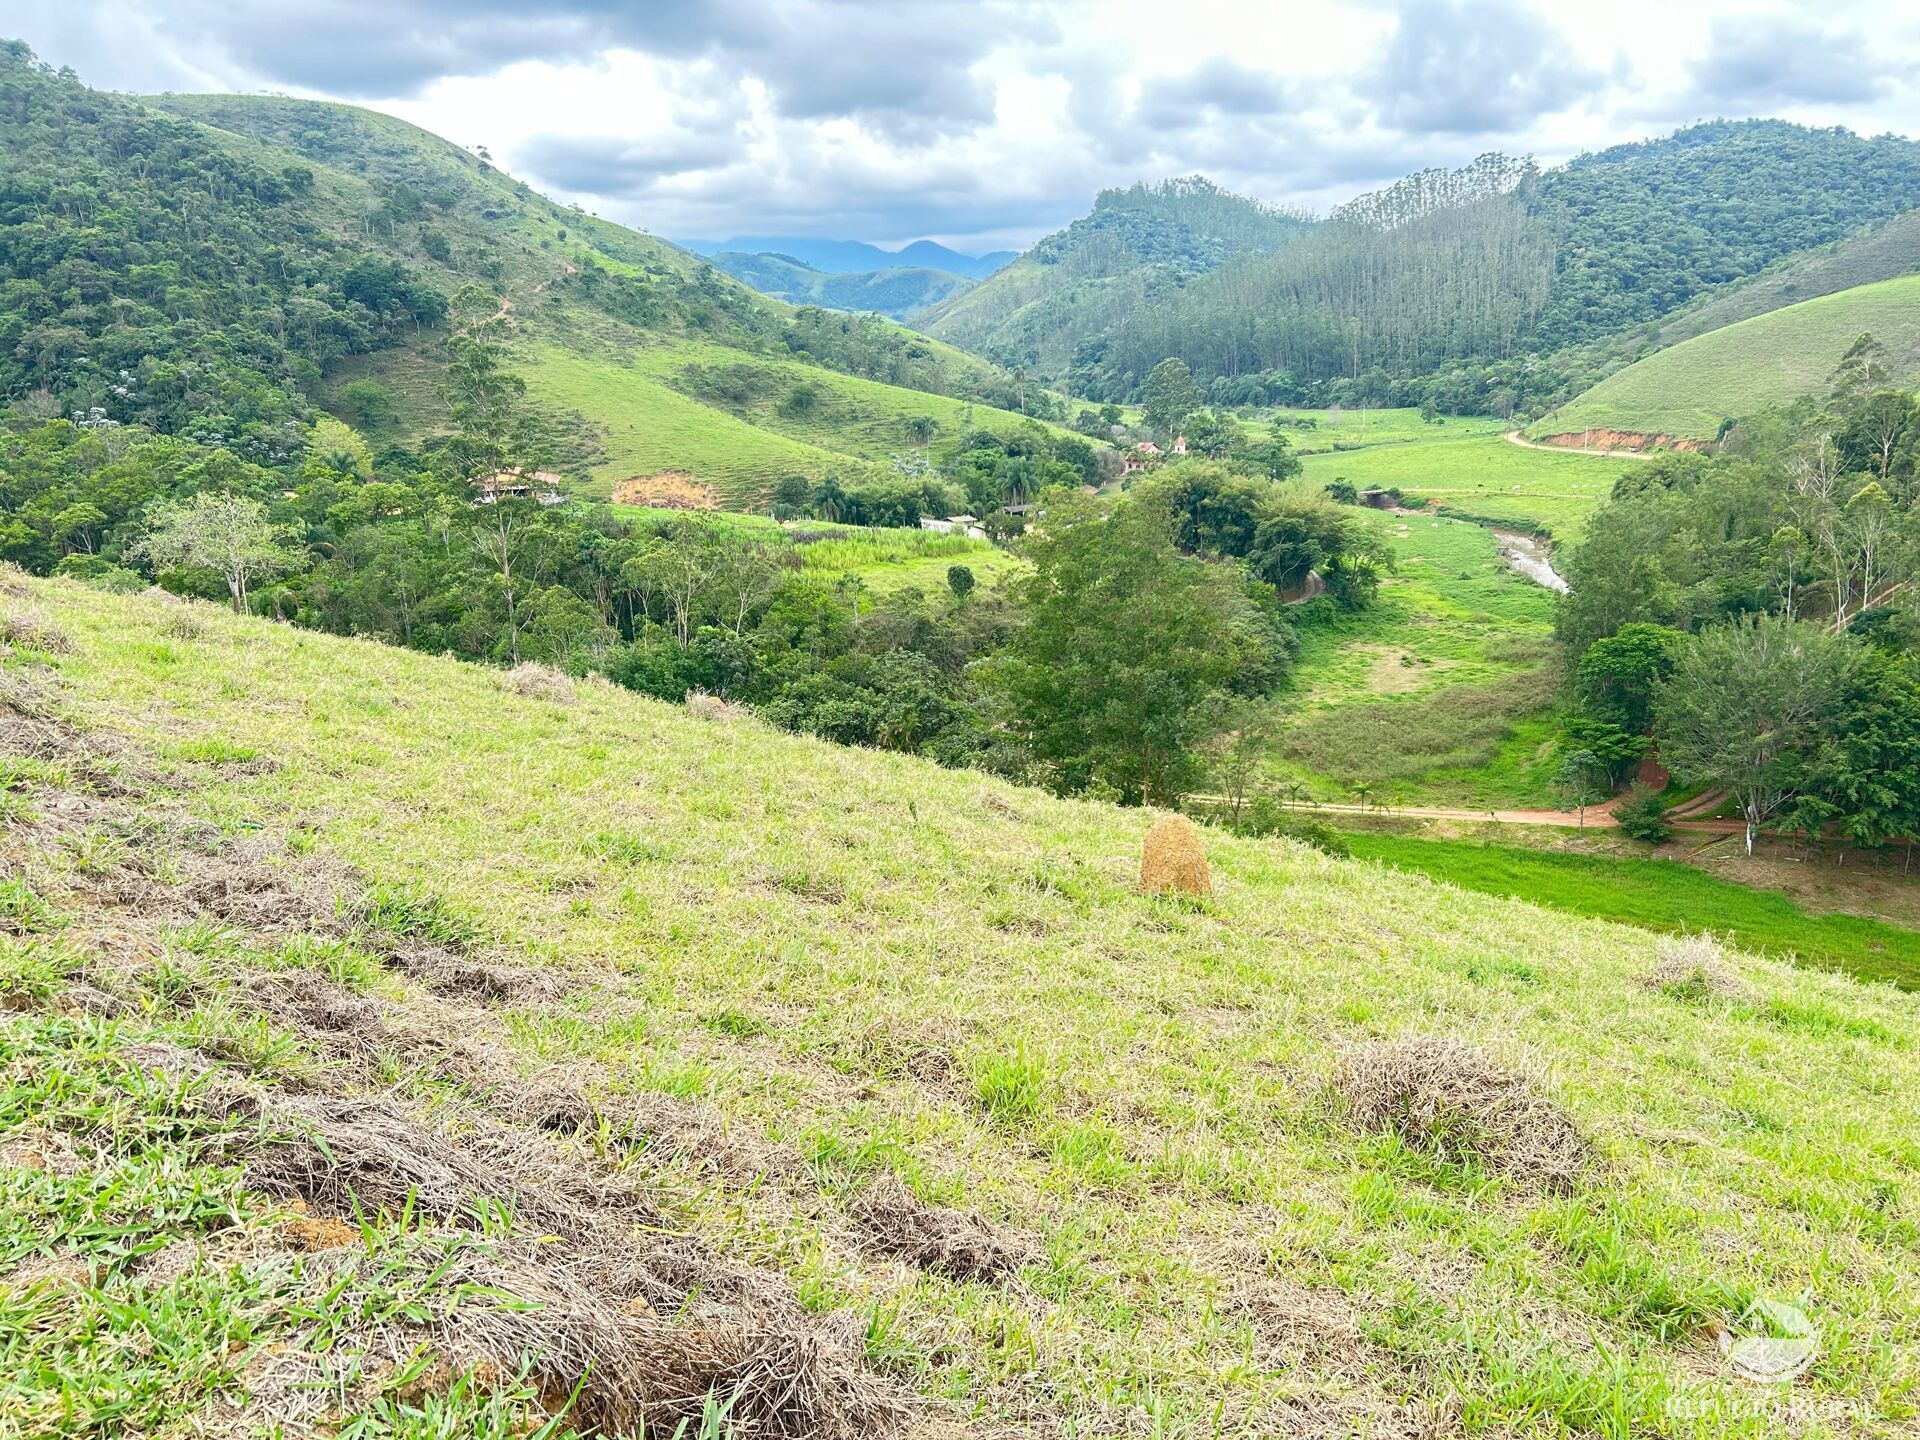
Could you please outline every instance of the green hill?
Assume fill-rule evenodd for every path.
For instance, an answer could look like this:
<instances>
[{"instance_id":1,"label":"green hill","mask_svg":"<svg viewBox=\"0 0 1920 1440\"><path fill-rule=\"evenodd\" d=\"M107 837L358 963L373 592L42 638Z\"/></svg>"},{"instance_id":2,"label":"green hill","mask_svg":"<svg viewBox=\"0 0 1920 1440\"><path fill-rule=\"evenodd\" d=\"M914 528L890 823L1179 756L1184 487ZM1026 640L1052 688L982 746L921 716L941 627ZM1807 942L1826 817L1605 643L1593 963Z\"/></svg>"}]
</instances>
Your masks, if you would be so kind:
<instances>
[{"instance_id":1,"label":"green hill","mask_svg":"<svg viewBox=\"0 0 1920 1440\"><path fill-rule=\"evenodd\" d=\"M971 287L974 281L965 276L923 267L892 267L862 272L838 273L823 271L781 254L749 254L722 251L709 257L711 263L743 283L788 303L855 312L875 312L900 321Z\"/></svg>"},{"instance_id":2,"label":"green hill","mask_svg":"<svg viewBox=\"0 0 1920 1440\"><path fill-rule=\"evenodd\" d=\"M1850 343L1868 331L1887 347L1902 378L1920 377L1920 276L1907 276L1826 295L1721 327L1657 352L1612 375L1569 404L1541 419L1529 431L1537 437L1600 430L1712 440L1725 422L1820 391Z\"/></svg>"},{"instance_id":3,"label":"green hill","mask_svg":"<svg viewBox=\"0 0 1920 1440\"><path fill-rule=\"evenodd\" d=\"M1652 344L1660 349L1729 324L1840 291L1920 272L1920 209L1865 228L1839 242L1807 251L1752 279L1726 288L1664 320L1653 333Z\"/></svg>"},{"instance_id":4,"label":"green hill","mask_svg":"<svg viewBox=\"0 0 1920 1440\"><path fill-rule=\"evenodd\" d=\"M1305 226L1301 217L1227 192L1198 176L1100 192L1091 213L1050 237L976 286L924 312L914 321L934 335L1012 365L1032 366L1049 378L1064 378L1076 347L1108 330L1135 308L1241 256L1264 253L1292 242Z\"/></svg>"},{"instance_id":5,"label":"green hill","mask_svg":"<svg viewBox=\"0 0 1920 1440\"><path fill-rule=\"evenodd\" d=\"M1206 834L1215 894L1189 903L1140 895L1133 876L1147 816L662 706L593 682L524 695L500 672L162 600L4 576L0 977L10 1082L0 1100L0 1279L10 1310L0 1425L52 1439L298 1425L319 1433L374 1415L389 1434L527 1434L693 1434L709 1401L758 1434L961 1436L1149 1427L1163 1434L1412 1433L1435 1413L1460 1417L1461 1433L1725 1436L1759 1391L1733 1374L1711 1337L1747 1334L1757 1300L1804 1306L1820 1348L1787 1400L1846 1417L1833 1433L1892 1437L1910 1424L1914 1206L1920 1013L1913 996L1702 944L1663 960L1655 937L1273 842Z\"/></svg>"},{"instance_id":6,"label":"green hill","mask_svg":"<svg viewBox=\"0 0 1920 1440\"><path fill-rule=\"evenodd\" d=\"M888 459L872 417L930 412L944 423L935 446L956 444L967 404L991 427L1017 423L997 405L1053 406L1046 393L950 347L878 319L788 306L752 291L668 243L553 203L477 156L396 119L347 106L266 96L159 96L146 101L102 94L36 63L23 45L0 47L0 95L14 119L0 129L9 187L0 200L0 397L43 415L98 411L103 419L218 440L248 458L281 464L316 405L348 417L377 441L418 445L446 423L439 387L448 302L466 286L496 297L530 365L559 350L569 357L540 397L573 421L576 475L596 494L632 477L609 457L636 457L689 474L726 504L757 505L782 474L869 473ZM798 445L763 407L731 407L694 392L622 394L632 357L694 344L701 365L767 366L823 395ZM702 438L691 454L678 451L689 432Z\"/></svg>"},{"instance_id":7,"label":"green hill","mask_svg":"<svg viewBox=\"0 0 1920 1440\"><path fill-rule=\"evenodd\" d=\"M1761 120L1701 124L1658 139L1609 149L1542 172L1528 160L1490 154L1457 171L1426 170L1339 208L1321 222L1278 216L1200 183L1117 210L1103 194L1093 213L965 294L918 317L929 331L1100 400L1126 400L1157 361L1179 355L1204 382L1213 404L1419 404L1408 383L1461 370L1433 391L1443 410L1536 413L1587 361L1541 366L1540 357L1616 341L1727 285L1920 207L1920 143ZM1187 214L1200 235L1213 215L1271 216L1266 233L1249 221L1217 245L1187 244ZM1907 231L1894 232L1873 255L1845 259L1881 279ZM1135 227L1109 240L1113 213ZM1156 246L1123 243L1141 232Z\"/></svg>"}]
</instances>

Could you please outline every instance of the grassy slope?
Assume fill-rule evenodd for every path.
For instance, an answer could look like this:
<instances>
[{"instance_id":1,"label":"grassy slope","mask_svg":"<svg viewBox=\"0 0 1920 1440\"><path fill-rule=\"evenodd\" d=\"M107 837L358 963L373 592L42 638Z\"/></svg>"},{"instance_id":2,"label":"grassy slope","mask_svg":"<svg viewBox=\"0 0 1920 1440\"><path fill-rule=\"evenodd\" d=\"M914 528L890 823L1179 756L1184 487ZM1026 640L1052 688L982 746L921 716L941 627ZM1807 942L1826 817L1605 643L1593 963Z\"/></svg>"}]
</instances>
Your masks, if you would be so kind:
<instances>
[{"instance_id":1,"label":"grassy slope","mask_svg":"<svg viewBox=\"0 0 1920 1440\"><path fill-rule=\"evenodd\" d=\"M816 479L915 450L902 425L909 417L931 416L940 424L935 444L954 441L968 426L1006 433L1032 421L1010 412L823 370L796 361L752 355L708 342L689 340L619 353L600 348L586 354L546 342L525 347L519 363L535 399L579 411L601 428L604 458L596 467L587 494L605 494L622 479L671 469L713 486L726 506L752 508L781 476L796 472ZM743 407L721 406L688 395L687 371L691 367L748 367L767 378L767 392ZM817 409L796 419L781 413L781 405L794 388L805 385L819 393Z\"/></svg>"},{"instance_id":2,"label":"grassy slope","mask_svg":"<svg viewBox=\"0 0 1920 1440\"><path fill-rule=\"evenodd\" d=\"M1438 501L1447 512L1548 532L1560 544L1578 543L1586 518L1605 500L1622 469L1635 461L1539 451L1513 445L1495 433L1462 438L1444 438L1304 456L1304 477L1320 484L1343 479L1360 488L1397 488L1415 499Z\"/></svg>"},{"instance_id":3,"label":"grassy slope","mask_svg":"<svg viewBox=\"0 0 1920 1440\"><path fill-rule=\"evenodd\" d=\"M1355 854L1490 894L1524 896L1551 907L1655 929L1686 933L1710 932L1751 951L1799 958L1911 990L1920 989L1920 934L1875 920L1840 914L1809 915L1783 893L1732 883L1673 860L1608 858L1584 853L1545 852L1498 845L1353 832L1348 837Z\"/></svg>"},{"instance_id":4,"label":"grassy slope","mask_svg":"<svg viewBox=\"0 0 1920 1440\"><path fill-rule=\"evenodd\" d=\"M1910 274L1920 269L1920 210L1862 230L1844 240L1802 254L1753 279L1728 288L1662 322L1653 340L1659 346L1671 345L1733 323L1825 295Z\"/></svg>"},{"instance_id":5,"label":"grassy slope","mask_svg":"<svg viewBox=\"0 0 1920 1440\"><path fill-rule=\"evenodd\" d=\"M1707 439L1716 438L1722 421L1788 402L1819 389L1854 338L1869 331L1888 347L1902 376L1920 375L1920 276L1908 276L1826 295L1717 329L1656 353L1611 376L1530 428L1535 435L1571 433L1595 427Z\"/></svg>"},{"instance_id":6,"label":"grassy slope","mask_svg":"<svg viewBox=\"0 0 1920 1440\"><path fill-rule=\"evenodd\" d=\"M680 1230L781 1279L811 1315L843 1316L876 1372L940 1413L1028 1431L1060 1423L1181 1436L1404 1429L1431 1403L1461 1432L1768 1436L1781 1424L1770 1399L1729 1379L1699 1326L1736 1319L1754 1296L1810 1296L1823 1351L1794 1399L1829 1407L1839 1433L1892 1436L1910 1424L1920 1115L1896 1099L1920 1082L1916 1001L1822 973L1744 958L1754 1002L1699 1004L1641 987L1653 958L1645 933L1514 904L1279 843L1208 837L1218 894L1190 906L1141 898L1130 884L1145 817L741 725L724 728L598 685L567 707L514 695L493 671L197 610L37 583L29 603L73 636L54 706L155 784L136 805L206 821L272 870L297 863L275 847L297 818L299 863L348 862L388 897L368 912L388 926L468 933L487 959L585 972L596 989L484 1006L490 1065L524 1073L562 1065L600 1091L711 1099L733 1138L795 1163L689 1170L655 1148L593 1138L574 1164L642 1188ZM56 928L111 848L81 838L7 860L29 936L5 942L23 987L0 1022L34 1060L12 1072L35 1124L79 1143L73 1167L0 1160L28 1223L0 1234L6 1266L47 1243L82 1266L68 1288L30 1292L1 1404L37 1435L93 1434L104 1387L138 1385L145 1429L162 1429L315 1342L246 1268L139 1281L127 1250L212 1233L242 1258L272 1218L239 1171L196 1168L175 1111L192 1098L132 1078L176 1052L128 1051L137 1039L207 1047L218 1074L271 1088L316 1063L222 979L257 953L242 921L181 932L139 907L108 928ZM1340 1125L1322 1088L1345 1046L1437 1032L1533 1061L1598 1153L1572 1194L1546 1195ZM1034 1238L1034 1259L1007 1282L957 1284L878 1256L859 1242L853 1203L887 1174ZM433 999L379 962L276 941L275 965L326 969L403 1008ZM113 1022L72 1020L56 1004L62 969L172 1000ZM446 1230L429 1204L405 1232L371 1221L389 1290L415 1284ZM386 1073L387 1105L482 1106L404 1063ZM59 777L16 765L9 823L22 823ZM45 1221L86 1195L99 1194L83 1229ZM89 1077L46 1100L49 1063ZM490 1304L427 1289L424 1307Z\"/></svg>"},{"instance_id":7,"label":"grassy slope","mask_svg":"<svg viewBox=\"0 0 1920 1440\"><path fill-rule=\"evenodd\" d=\"M1359 510L1355 518L1380 532L1394 550L1400 570L1384 580L1377 603L1333 624L1305 627L1293 685L1275 701L1284 721L1269 779L1301 781L1313 798L1348 801L1352 784L1365 781L1382 801L1495 808L1548 802L1545 754L1552 740L1551 594L1508 570L1486 528L1460 520Z\"/></svg>"}]
</instances>

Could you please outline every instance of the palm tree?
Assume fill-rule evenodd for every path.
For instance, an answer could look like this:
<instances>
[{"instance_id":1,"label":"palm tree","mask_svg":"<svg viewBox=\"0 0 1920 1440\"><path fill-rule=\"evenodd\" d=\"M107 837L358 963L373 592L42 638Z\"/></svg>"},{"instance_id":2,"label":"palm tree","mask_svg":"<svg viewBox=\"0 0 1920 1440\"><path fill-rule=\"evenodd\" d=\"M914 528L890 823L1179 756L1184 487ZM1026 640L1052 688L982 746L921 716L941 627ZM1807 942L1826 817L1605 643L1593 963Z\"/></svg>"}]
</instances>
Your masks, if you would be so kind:
<instances>
[{"instance_id":1,"label":"palm tree","mask_svg":"<svg viewBox=\"0 0 1920 1440\"><path fill-rule=\"evenodd\" d=\"M1350 786L1350 790L1358 798L1363 814L1368 808L1374 788L1368 782L1359 782Z\"/></svg>"}]
</instances>

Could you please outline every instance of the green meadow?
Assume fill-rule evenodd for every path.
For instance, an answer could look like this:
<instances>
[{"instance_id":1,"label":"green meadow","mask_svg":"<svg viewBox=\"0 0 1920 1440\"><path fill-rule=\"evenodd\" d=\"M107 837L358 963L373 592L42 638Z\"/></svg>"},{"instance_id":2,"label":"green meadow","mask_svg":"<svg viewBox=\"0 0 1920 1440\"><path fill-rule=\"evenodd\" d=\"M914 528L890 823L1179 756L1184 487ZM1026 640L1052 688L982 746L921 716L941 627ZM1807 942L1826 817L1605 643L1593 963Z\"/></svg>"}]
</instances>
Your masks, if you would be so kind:
<instances>
[{"instance_id":1,"label":"green meadow","mask_svg":"<svg viewBox=\"0 0 1920 1440\"><path fill-rule=\"evenodd\" d=\"M1532 435L1550 435L1602 428L1714 440L1725 422L1820 391L1845 351L1862 333L1871 333L1891 352L1902 377L1911 380L1920 370L1913 358L1920 343L1920 276L1910 275L1824 295L1709 331L1657 352L1617 372L1529 428Z\"/></svg>"},{"instance_id":2,"label":"green meadow","mask_svg":"<svg viewBox=\"0 0 1920 1440\"><path fill-rule=\"evenodd\" d=\"M1672 933L1711 933L1742 949L1834 968L1870 981L1888 981L1908 990L1920 989L1920 934L1879 921L1844 914L1809 914L1782 892L1735 884L1679 862L1662 859L1610 858L1583 852L1551 851L1488 843L1423 839L1367 832L1347 834L1354 855L1482 893L1511 896L1555 909Z\"/></svg>"},{"instance_id":3,"label":"green meadow","mask_svg":"<svg viewBox=\"0 0 1920 1440\"><path fill-rule=\"evenodd\" d=\"M1493 417L1445 415L1426 421L1416 407L1368 409L1278 409L1266 413L1248 428L1262 427L1287 438L1297 453L1304 455L1351 451L1379 445L1424 443L1501 433L1507 426ZM1287 421L1311 422L1311 426L1291 424Z\"/></svg>"},{"instance_id":4,"label":"green meadow","mask_svg":"<svg viewBox=\"0 0 1920 1440\"><path fill-rule=\"evenodd\" d=\"M950 566L966 565L981 586L995 586L1020 573L1023 564L1012 551L989 541L916 529L844 526L809 520L780 522L768 517L723 511L699 515L698 519L742 540L790 546L801 571L830 579L855 576L864 588L876 594L915 588L932 592L946 591ZM685 519L688 512L621 504L613 508L625 515L651 519Z\"/></svg>"},{"instance_id":5,"label":"green meadow","mask_svg":"<svg viewBox=\"0 0 1920 1440\"><path fill-rule=\"evenodd\" d=\"M1281 725L1265 780L1269 786L1297 785L1301 794L1322 800L1347 801L1362 783L1382 802L1496 808L1550 803L1554 686L1551 638L1553 595L1508 569L1488 528L1443 516L1359 510L1352 513L1393 546L1398 572L1384 577L1375 604L1359 612L1317 616L1298 629L1301 649L1292 685L1274 701Z\"/></svg>"},{"instance_id":6,"label":"green meadow","mask_svg":"<svg viewBox=\"0 0 1920 1440\"><path fill-rule=\"evenodd\" d=\"M1537 450L1511 444L1499 432L1474 436L1377 445L1355 450L1304 455L1303 475L1317 484L1344 481L1360 489L1399 489L1413 502L1433 501L1446 513L1548 534L1559 544L1578 544L1586 519L1605 500L1623 469L1641 461Z\"/></svg>"},{"instance_id":7,"label":"green meadow","mask_svg":"<svg viewBox=\"0 0 1920 1440\"><path fill-rule=\"evenodd\" d=\"M683 341L642 348L584 353L551 344L528 344L519 367L538 402L579 413L596 427L602 452L585 492L605 496L622 480L672 471L711 487L725 508L754 509L782 476L799 473L812 479L888 463L895 454L935 459L971 428L1006 433L1034 422L1013 412L831 372L796 361L763 356L702 341ZM907 425L922 416L935 422L931 442L923 445Z\"/></svg>"}]
</instances>

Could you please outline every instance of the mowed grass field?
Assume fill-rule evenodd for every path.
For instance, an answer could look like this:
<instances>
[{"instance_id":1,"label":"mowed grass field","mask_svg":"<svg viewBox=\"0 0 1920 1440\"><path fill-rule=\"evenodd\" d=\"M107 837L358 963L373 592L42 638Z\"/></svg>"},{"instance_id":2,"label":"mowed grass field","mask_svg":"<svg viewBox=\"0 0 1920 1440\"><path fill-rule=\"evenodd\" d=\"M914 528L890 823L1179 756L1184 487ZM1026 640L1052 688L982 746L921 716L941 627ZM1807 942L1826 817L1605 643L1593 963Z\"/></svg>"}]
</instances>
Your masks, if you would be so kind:
<instances>
[{"instance_id":1,"label":"mowed grass field","mask_svg":"<svg viewBox=\"0 0 1920 1440\"><path fill-rule=\"evenodd\" d=\"M1618 372L1529 428L1536 437L1602 428L1711 440L1718 437L1722 423L1820 391L1847 348L1863 333L1871 333L1891 352L1898 376L1909 380L1920 373L1920 274L1855 287L1727 325L1661 350Z\"/></svg>"},{"instance_id":2,"label":"mowed grass field","mask_svg":"<svg viewBox=\"0 0 1920 1440\"><path fill-rule=\"evenodd\" d=\"M1347 833L1354 855L1485 893L1517 897L1558 910L1684 934L1712 933L1743 949L1835 968L1867 980L1891 982L1906 990L1920 990L1920 933L1849 914L1809 914L1783 892L1736 884L1674 860L1623 858L1465 841L1435 840L1367 832Z\"/></svg>"},{"instance_id":3,"label":"mowed grass field","mask_svg":"<svg viewBox=\"0 0 1920 1440\"><path fill-rule=\"evenodd\" d=\"M1360 489L1399 489L1414 501L1435 501L1447 512L1548 534L1559 544L1578 544L1587 518L1606 499L1621 471L1639 460L1534 450L1510 443L1498 432L1463 438L1383 444L1355 450L1304 455L1303 476L1319 485L1342 479Z\"/></svg>"},{"instance_id":4,"label":"mowed grass field","mask_svg":"<svg viewBox=\"0 0 1920 1440\"><path fill-rule=\"evenodd\" d=\"M1283 720L1266 783L1299 782L1313 799L1348 801L1355 784L1366 783L1381 801L1495 808L1547 803L1555 675L1551 642L1553 595L1508 569L1488 528L1445 517L1358 510L1351 513L1393 547L1399 572L1385 577L1373 607L1299 628L1301 649L1292 684L1274 702Z\"/></svg>"},{"instance_id":5,"label":"mowed grass field","mask_svg":"<svg viewBox=\"0 0 1920 1440\"><path fill-rule=\"evenodd\" d=\"M528 345L519 366L537 402L579 412L600 429L604 458L596 465L587 493L606 495L622 480L666 472L683 474L711 487L726 509L761 509L772 486L789 473L817 479L887 464L893 454L938 454L971 428L1006 433L1033 421L1012 412L831 372L795 361L760 356L705 342L685 341L628 351L585 354L550 344ZM937 426L930 447L909 435L907 421L928 416ZM792 404L797 390L813 397L803 409Z\"/></svg>"},{"instance_id":6,"label":"mowed grass field","mask_svg":"<svg viewBox=\"0 0 1920 1440\"><path fill-rule=\"evenodd\" d=\"M1893 1439L1915 1424L1920 1155L1920 1001L1827 972L1730 952L1745 999L1654 987L1654 936L1276 842L1207 835L1215 893L1186 903L1139 894L1134 877L1147 815L1050 797L918 761L708 720L591 682L556 700L519 694L500 672L179 604L9 578L3 604L64 644L6 654L4 1029L8 1044L3 1425L50 1440L113 1433L184 1434L284 1420L372 1434L671 1433L712 1385L794 1434L825 1413L848 1435L1355 1435L1772 1437L1814 1415L1825 1434ZM1454 1113L1442 1131L1393 1110L1396 1044L1447 1040L1500 1071L1525 1103ZM1789 1390L1734 1378L1714 1341L1765 1298L1803 1305L1819 1331L1818 1355ZM1566 1162L1547 1179L1520 1161L1548 1144Z\"/></svg>"},{"instance_id":7,"label":"mowed grass field","mask_svg":"<svg viewBox=\"0 0 1920 1440\"><path fill-rule=\"evenodd\" d=\"M1246 423L1251 432L1269 431L1286 437L1297 453L1305 455L1338 452L1389 444L1422 443L1500 433L1507 427L1498 418L1473 416L1439 416L1431 421L1423 420L1418 408L1404 408L1317 410L1281 408ZM1312 428L1284 423L1288 420L1312 421Z\"/></svg>"}]
</instances>

